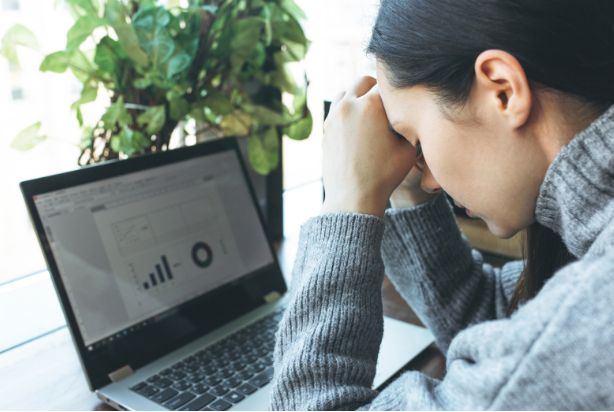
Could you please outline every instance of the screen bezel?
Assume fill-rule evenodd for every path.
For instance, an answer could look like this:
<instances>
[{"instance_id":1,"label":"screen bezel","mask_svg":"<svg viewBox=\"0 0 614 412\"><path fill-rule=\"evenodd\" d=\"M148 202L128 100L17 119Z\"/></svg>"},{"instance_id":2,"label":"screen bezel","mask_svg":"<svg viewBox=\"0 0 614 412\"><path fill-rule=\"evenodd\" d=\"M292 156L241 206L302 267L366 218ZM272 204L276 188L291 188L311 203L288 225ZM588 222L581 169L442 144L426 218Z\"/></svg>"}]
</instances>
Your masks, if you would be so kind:
<instances>
[{"instance_id":1,"label":"screen bezel","mask_svg":"<svg viewBox=\"0 0 614 412\"><path fill-rule=\"evenodd\" d=\"M91 390L98 389L110 383L109 374L126 365L136 369L164 355L266 303L263 297L274 291L282 295L288 290L271 243L267 241L273 260L271 265L249 274L184 303L163 314L151 318L159 320L138 330L123 338L92 351L87 349L77 323L76 317L49 243L39 214L34 202L34 196L50 192L166 165L226 151L233 151L238 159L243 177L248 187L252 205L256 210L264 238L267 239L263 216L257 202L254 189L235 138L227 137L217 140L154 154L149 154L125 160L111 161L68 172L22 182L20 186L42 250L84 371ZM214 319L202 315L207 313L215 313Z\"/></svg>"}]
</instances>

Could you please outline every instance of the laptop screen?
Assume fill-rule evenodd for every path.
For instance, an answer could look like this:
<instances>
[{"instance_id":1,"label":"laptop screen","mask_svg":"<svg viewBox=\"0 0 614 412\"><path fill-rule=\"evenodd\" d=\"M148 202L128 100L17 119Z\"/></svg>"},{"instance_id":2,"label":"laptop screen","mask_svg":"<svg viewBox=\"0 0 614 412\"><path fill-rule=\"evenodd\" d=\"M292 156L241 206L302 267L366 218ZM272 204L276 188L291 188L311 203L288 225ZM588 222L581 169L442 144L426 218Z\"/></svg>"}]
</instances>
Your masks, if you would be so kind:
<instances>
[{"instance_id":1,"label":"laptop screen","mask_svg":"<svg viewBox=\"0 0 614 412\"><path fill-rule=\"evenodd\" d=\"M85 345L90 351L123 337L162 318L165 313L186 302L274 263L273 256L235 151L224 151L96 181L33 196L33 201L36 208Z\"/></svg>"}]
</instances>

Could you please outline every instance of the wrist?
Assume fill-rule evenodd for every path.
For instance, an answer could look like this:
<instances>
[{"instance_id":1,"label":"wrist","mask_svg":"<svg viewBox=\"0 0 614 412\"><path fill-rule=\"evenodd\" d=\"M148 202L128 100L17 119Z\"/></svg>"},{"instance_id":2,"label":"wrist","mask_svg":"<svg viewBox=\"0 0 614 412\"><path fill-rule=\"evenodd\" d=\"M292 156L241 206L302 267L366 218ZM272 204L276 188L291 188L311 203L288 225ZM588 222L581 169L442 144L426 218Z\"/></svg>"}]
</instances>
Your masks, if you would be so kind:
<instances>
[{"instance_id":1,"label":"wrist","mask_svg":"<svg viewBox=\"0 0 614 412\"><path fill-rule=\"evenodd\" d=\"M390 204L392 208L409 208L417 206L428 202L437 196L440 193L429 193L422 191L414 193L412 192L398 192L393 193L390 197Z\"/></svg>"},{"instance_id":2,"label":"wrist","mask_svg":"<svg viewBox=\"0 0 614 412\"><path fill-rule=\"evenodd\" d=\"M320 214L346 212L347 213L359 213L383 217L385 212L386 206L386 202L381 202L366 198L364 199L351 198L343 199L332 199L326 198L320 211Z\"/></svg>"}]
</instances>

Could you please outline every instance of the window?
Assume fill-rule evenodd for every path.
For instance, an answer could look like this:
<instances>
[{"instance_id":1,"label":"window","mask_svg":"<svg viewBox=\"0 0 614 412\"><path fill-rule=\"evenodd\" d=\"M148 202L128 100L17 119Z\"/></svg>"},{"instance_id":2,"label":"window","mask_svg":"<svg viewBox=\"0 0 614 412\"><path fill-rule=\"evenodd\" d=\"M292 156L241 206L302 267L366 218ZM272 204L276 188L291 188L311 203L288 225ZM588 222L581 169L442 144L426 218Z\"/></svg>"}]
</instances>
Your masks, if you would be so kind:
<instances>
[{"instance_id":1,"label":"window","mask_svg":"<svg viewBox=\"0 0 614 412\"><path fill-rule=\"evenodd\" d=\"M295 0L306 13L307 18L304 24L307 36L312 43L304 65L310 82L309 93L309 104L314 120L313 132L308 140L299 142L286 139L284 143L284 187L291 188L321 178L321 149L323 114L323 101L334 99L337 94L347 88L354 79L362 75L374 73L373 61L364 54L368 41L373 20L377 11L379 0L336 0L327 2L324 8L324 1L302 0Z\"/></svg>"},{"instance_id":2,"label":"window","mask_svg":"<svg viewBox=\"0 0 614 412\"><path fill-rule=\"evenodd\" d=\"M14 11L19 10L19 0L2 0L2 10L10 11Z\"/></svg>"}]
</instances>

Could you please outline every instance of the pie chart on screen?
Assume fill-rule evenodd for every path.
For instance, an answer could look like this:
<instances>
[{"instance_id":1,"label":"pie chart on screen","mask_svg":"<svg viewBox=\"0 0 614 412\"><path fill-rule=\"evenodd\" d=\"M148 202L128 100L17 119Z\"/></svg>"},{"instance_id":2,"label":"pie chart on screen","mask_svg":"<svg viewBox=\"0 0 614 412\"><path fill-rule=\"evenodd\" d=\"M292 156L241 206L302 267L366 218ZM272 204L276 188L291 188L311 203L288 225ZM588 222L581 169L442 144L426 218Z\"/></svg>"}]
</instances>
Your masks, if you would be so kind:
<instances>
[{"instance_id":1,"label":"pie chart on screen","mask_svg":"<svg viewBox=\"0 0 614 412\"><path fill-rule=\"evenodd\" d=\"M210 266L213 260L213 253L211 248L206 242L200 241L195 243L192 247L191 256L194 263L197 267L205 269Z\"/></svg>"}]
</instances>

